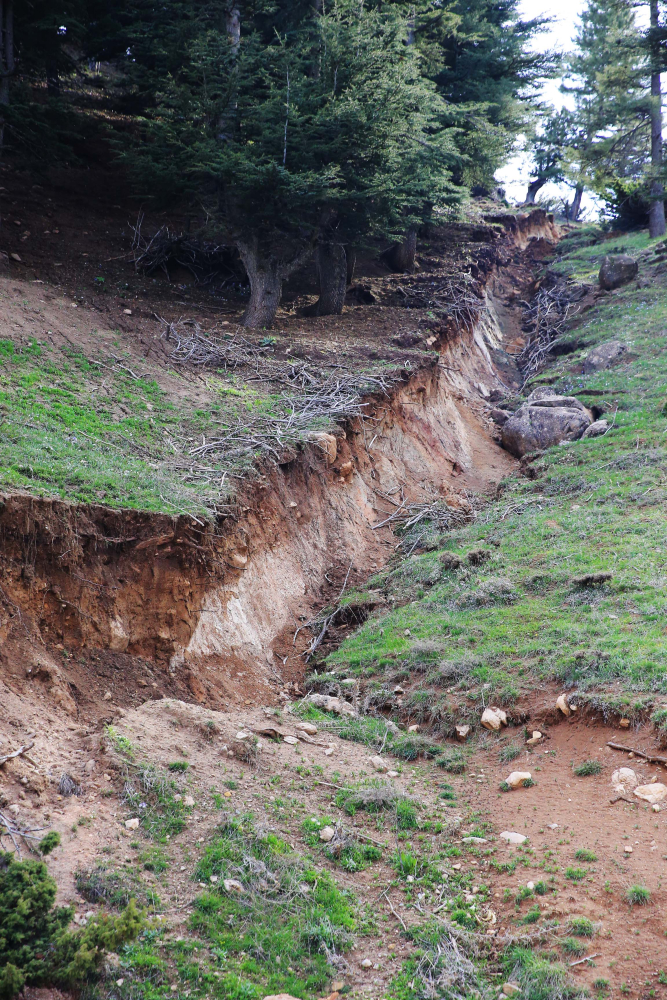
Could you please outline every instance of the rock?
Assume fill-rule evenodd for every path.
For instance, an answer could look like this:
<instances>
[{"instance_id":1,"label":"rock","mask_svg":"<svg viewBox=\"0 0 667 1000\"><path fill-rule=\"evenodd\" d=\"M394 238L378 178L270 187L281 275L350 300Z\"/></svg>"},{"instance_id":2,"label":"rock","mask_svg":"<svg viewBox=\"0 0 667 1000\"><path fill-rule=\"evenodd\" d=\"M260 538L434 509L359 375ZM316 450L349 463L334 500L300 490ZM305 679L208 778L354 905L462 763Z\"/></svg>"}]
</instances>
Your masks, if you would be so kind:
<instances>
[{"instance_id":1,"label":"rock","mask_svg":"<svg viewBox=\"0 0 667 1000\"><path fill-rule=\"evenodd\" d=\"M481 718L481 725L488 730L493 731L499 731L502 725L507 725L507 717L505 712L501 709L492 706L485 709Z\"/></svg>"},{"instance_id":2,"label":"rock","mask_svg":"<svg viewBox=\"0 0 667 1000\"><path fill-rule=\"evenodd\" d=\"M638 784L638 779L636 774L632 768L622 767L612 773L611 781L614 791L624 794L627 789L633 790Z\"/></svg>"},{"instance_id":3,"label":"rock","mask_svg":"<svg viewBox=\"0 0 667 1000\"><path fill-rule=\"evenodd\" d=\"M633 853L633 849L631 846L627 845L625 846L624 847L624 853L628 854L632 854Z\"/></svg>"},{"instance_id":4,"label":"rock","mask_svg":"<svg viewBox=\"0 0 667 1000\"><path fill-rule=\"evenodd\" d=\"M480 844L488 842L486 838L482 838L474 836L468 836L462 838L462 843L467 843Z\"/></svg>"},{"instance_id":5,"label":"rock","mask_svg":"<svg viewBox=\"0 0 667 1000\"><path fill-rule=\"evenodd\" d=\"M387 772L387 776L391 778L395 778L399 776L399 772L395 770L391 770Z\"/></svg>"},{"instance_id":6,"label":"rock","mask_svg":"<svg viewBox=\"0 0 667 1000\"><path fill-rule=\"evenodd\" d=\"M520 986L514 983L508 982L503 984L502 990L506 997L513 996L519 994L521 990Z\"/></svg>"},{"instance_id":7,"label":"rock","mask_svg":"<svg viewBox=\"0 0 667 1000\"><path fill-rule=\"evenodd\" d=\"M409 726L407 730L408 733L413 733L418 732L420 728L418 724L414 724L414 725Z\"/></svg>"},{"instance_id":8,"label":"rock","mask_svg":"<svg viewBox=\"0 0 667 1000\"><path fill-rule=\"evenodd\" d=\"M526 888L527 888L532 891L533 889L534 891L535 886L534 882L530 881L526 883Z\"/></svg>"},{"instance_id":9,"label":"rock","mask_svg":"<svg viewBox=\"0 0 667 1000\"><path fill-rule=\"evenodd\" d=\"M298 738L290 735L285 735L282 741L290 745L298 745Z\"/></svg>"},{"instance_id":10,"label":"rock","mask_svg":"<svg viewBox=\"0 0 667 1000\"><path fill-rule=\"evenodd\" d=\"M599 273L599 286L606 291L611 291L633 280L638 275L638 263L627 254L605 255Z\"/></svg>"},{"instance_id":11,"label":"rock","mask_svg":"<svg viewBox=\"0 0 667 1000\"><path fill-rule=\"evenodd\" d=\"M604 435L609 430L610 426L606 419L601 419L593 422L589 426L584 432L581 439L588 439Z\"/></svg>"},{"instance_id":12,"label":"rock","mask_svg":"<svg viewBox=\"0 0 667 1000\"><path fill-rule=\"evenodd\" d=\"M136 830L139 826L139 819L135 817L125 821L125 825L126 829L131 830Z\"/></svg>"},{"instance_id":13,"label":"rock","mask_svg":"<svg viewBox=\"0 0 667 1000\"><path fill-rule=\"evenodd\" d=\"M333 839L335 832L334 828L330 826L325 826L319 833L319 839L323 842L328 843Z\"/></svg>"},{"instance_id":14,"label":"rock","mask_svg":"<svg viewBox=\"0 0 667 1000\"><path fill-rule=\"evenodd\" d=\"M518 833L510 831L505 831L500 833L500 838L512 845L520 845L526 842L527 837Z\"/></svg>"},{"instance_id":15,"label":"rock","mask_svg":"<svg viewBox=\"0 0 667 1000\"><path fill-rule=\"evenodd\" d=\"M350 687L354 686L357 684L357 680L354 678L346 678L341 681L342 685Z\"/></svg>"},{"instance_id":16,"label":"rock","mask_svg":"<svg viewBox=\"0 0 667 1000\"><path fill-rule=\"evenodd\" d=\"M507 422L511 414L506 410L494 407L489 412L490 417L497 425L502 426Z\"/></svg>"},{"instance_id":17,"label":"rock","mask_svg":"<svg viewBox=\"0 0 667 1000\"><path fill-rule=\"evenodd\" d=\"M16 253L11 253L10 255L11 259L12 259L17 262L21 262L21 257Z\"/></svg>"},{"instance_id":18,"label":"rock","mask_svg":"<svg viewBox=\"0 0 667 1000\"><path fill-rule=\"evenodd\" d=\"M252 735L248 732L242 730L236 733L236 739L242 741L249 739Z\"/></svg>"},{"instance_id":19,"label":"rock","mask_svg":"<svg viewBox=\"0 0 667 1000\"><path fill-rule=\"evenodd\" d=\"M360 964L362 968L367 969L371 968L373 963L370 959L366 958L361 961Z\"/></svg>"},{"instance_id":20,"label":"rock","mask_svg":"<svg viewBox=\"0 0 667 1000\"><path fill-rule=\"evenodd\" d=\"M599 345L592 349L583 362L583 370L584 374L589 374L609 368L613 362L617 360L626 350L626 345L617 340L612 340Z\"/></svg>"},{"instance_id":21,"label":"rock","mask_svg":"<svg viewBox=\"0 0 667 1000\"><path fill-rule=\"evenodd\" d=\"M194 798L190 795L185 795L183 799L183 805L186 807L194 807L195 803Z\"/></svg>"},{"instance_id":22,"label":"rock","mask_svg":"<svg viewBox=\"0 0 667 1000\"><path fill-rule=\"evenodd\" d=\"M334 464L337 457L337 440L334 435L324 432L314 432L310 434L309 439L320 447L326 455L328 465Z\"/></svg>"},{"instance_id":23,"label":"rock","mask_svg":"<svg viewBox=\"0 0 667 1000\"><path fill-rule=\"evenodd\" d=\"M369 758L371 764L376 771L380 773L386 773L389 769L388 765L385 762L379 755Z\"/></svg>"},{"instance_id":24,"label":"rock","mask_svg":"<svg viewBox=\"0 0 667 1000\"><path fill-rule=\"evenodd\" d=\"M219 880L219 876L215 875L211 875L210 878L210 882L214 884L218 882Z\"/></svg>"},{"instance_id":25,"label":"rock","mask_svg":"<svg viewBox=\"0 0 667 1000\"><path fill-rule=\"evenodd\" d=\"M322 710L332 712L339 715L354 716L356 713L353 706L342 699L316 693L310 695L308 700L314 705Z\"/></svg>"},{"instance_id":26,"label":"rock","mask_svg":"<svg viewBox=\"0 0 667 1000\"><path fill-rule=\"evenodd\" d=\"M245 893L245 888L242 883L237 880L233 879L224 879L223 882L224 891L232 893Z\"/></svg>"},{"instance_id":27,"label":"rock","mask_svg":"<svg viewBox=\"0 0 667 1000\"><path fill-rule=\"evenodd\" d=\"M630 724L630 720L625 718L622 718L619 722L619 726L622 728L629 728Z\"/></svg>"},{"instance_id":28,"label":"rock","mask_svg":"<svg viewBox=\"0 0 667 1000\"><path fill-rule=\"evenodd\" d=\"M399 685L396 685L393 690L393 694L401 695L405 693L405 689Z\"/></svg>"},{"instance_id":29,"label":"rock","mask_svg":"<svg viewBox=\"0 0 667 1000\"><path fill-rule=\"evenodd\" d=\"M578 440L593 421L592 413L578 399L554 394L548 395L536 391L529 396L526 401L510 418L502 427L502 441L505 448L519 458L531 452L540 451L565 441Z\"/></svg>"},{"instance_id":30,"label":"rock","mask_svg":"<svg viewBox=\"0 0 667 1000\"><path fill-rule=\"evenodd\" d=\"M548 828L552 830L560 829L559 828L559 824L555 823L550 823L552 824L548 824Z\"/></svg>"},{"instance_id":31,"label":"rock","mask_svg":"<svg viewBox=\"0 0 667 1000\"><path fill-rule=\"evenodd\" d=\"M526 741L526 745L535 745L543 739L543 734L539 731L532 731L532 737Z\"/></svg>"},{"instance_id":32,"label":"rock","mask_svg":"<svg viewBox=\"0 0 667 1000\"><path fill-rule=\"evenodd\" d=\"M90 760L85 763L84 769L87 774L93 773L95 769L95 760Z\"/></svg>"},{"instance_id":33,"label":"rock","mask_svg":"<svg viewBox=\"0 0 667 1000\"><path fill-rule=\"evenodd\" d=\"M652 805L661 802L667 795L667 786L659 782L653 782L649 784L640 786L634 788L634 795Z\"/></svg>"},{"instance_id":34,"label":"rock","mask_svg":"<svg viewBox=\"0 0 667 1000\"><path fill-rule=\"evenodd\" d=\"M653 803L651 809L652 807L652 811L657 813L661 811L661 806L655 803Z\"/></svg>"},{"instance_id":35,"label":"rock","mask_svg":"<svg viewBox=\"0 0 667 1000\"><path fill-rule=\"evenodd\" d=\"M457 739L461 742L465 741L469 735L471 730L471 726L466 724L467 725L459 725L455 726Z\"/></svg>"},{"instance_id":36,"label":"rock","mask_svg":"<svg viewBox=\"0 0 667 1000\"><path fill-rule=\"evenodd\" d=\"M526 781L532 780L531 773L527 772L514 771L505 779L505 783L512 789L523 787Z\"/></svg>"},{"instance_id":37,"label":"rock","mask_svg":"<svg viewBox=\"0 0 667 1000\"><path fill-rule=\"evenodd\" d=\"M556 706L565 716L569 716L571 713L571 711L565 694L561 694L557 699Z\"/></svg>"},{"instance_id":38,"label":"rock","mask_svg":"<svg viewBox=\"0 0 667 1000\"><path fill-rule=\"evenodd\" d=\"M307 722L301 722L296 724L295 728L311 736L316 735L318 731L317 726L311 723Z\"/></svg>"}]
</instances>

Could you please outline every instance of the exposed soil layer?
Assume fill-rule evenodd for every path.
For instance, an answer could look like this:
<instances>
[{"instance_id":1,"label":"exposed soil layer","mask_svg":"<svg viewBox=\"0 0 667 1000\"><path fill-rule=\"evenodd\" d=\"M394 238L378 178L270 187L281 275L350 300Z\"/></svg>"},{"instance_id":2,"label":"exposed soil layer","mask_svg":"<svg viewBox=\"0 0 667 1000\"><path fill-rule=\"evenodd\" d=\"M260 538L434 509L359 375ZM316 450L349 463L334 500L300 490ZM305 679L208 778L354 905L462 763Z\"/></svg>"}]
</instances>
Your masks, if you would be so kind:
<instances>
[{"instance_id":1,"label":"exposed soil layer","mask_svg":"<svg viewBox=\"0 0 667 1000\"><path fill-rule=\"evenodd\" d=\"M279 465L266 465L238 492L234 515L206 525L190 517L146 514L17 495L6 495L0 515L3 570L3 684L17 695L43 693L72 715L105 717L111 705L129 706L142 696L144 681L155 692L188 697L217 708L274 697L285 682L298 682L304 670L300 653L310 639L297 628L340 592L342 583L357 584L386 561L395 546L390 526L375 528L383 517L379 494L400 491L407 501L442 495L455 508L466 504L468 492L489 493L514 462L496 443L487 399L513 384L511 350L521 349L514 302L528 292L534 267L556 235L551 219L539 213L482 225L435 230L419 275L370 279L376 300L394 301L399 293L419 296L464 266L476 274L475 294L482 307L433 322L426 306L408 310L392 304L353 308L337 318L305 320L283 317L278 355L342 350L357 364L376 357L409 361L412 371L390 395L369 400L367 419L350 421L336 431L335 457L315 443L286 453ZM68 299L39 284L4 279L8 327L20 340L39 334L48 323L50 341L87 347L118 341L119 331L97 330L98 313L122 307L79 296L75 314ZM163 350L156 321L141 310L119 322L123 348L138 360L154 345ZM166 393L184 393L166 357L159 378ZM411 329L421 346L401 347L402 329ZM191 392L199 405L206 401L206 389L195 379Z\"/></svg>"}]
</instances>

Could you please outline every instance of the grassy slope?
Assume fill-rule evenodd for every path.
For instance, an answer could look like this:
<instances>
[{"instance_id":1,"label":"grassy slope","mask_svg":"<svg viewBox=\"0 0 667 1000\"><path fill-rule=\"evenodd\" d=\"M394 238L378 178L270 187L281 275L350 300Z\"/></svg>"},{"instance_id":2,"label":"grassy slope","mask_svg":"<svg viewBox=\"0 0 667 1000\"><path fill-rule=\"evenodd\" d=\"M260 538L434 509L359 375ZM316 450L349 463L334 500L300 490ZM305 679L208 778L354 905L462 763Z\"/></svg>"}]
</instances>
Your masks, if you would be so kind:
<instances>
[{"instance_id":1,"label":"grassy slope","mask_svg":"<svg viewBox=\"0 0 667 1000\"><path fill-rule=\"evenodd\" d=\"M623 250L640 258L640 277L650 278L650 287L638 289L636 282L603 299L575 325L566 338L584 346L560 358L536 380L605 408L614 428L604 437L551 449L536 464L540 476L533 482L517 475L504 484L503 495L466 528L440 537L434 550L403 559L368 583L370 588L381 588L398 607L371 619L328 658L328 669L363 676L379 687L422 676L407 702L414 716L436 721L444 731L461 718L460 697L465 694L471 721L478 718L481 696L510 705L539 681L555 679L568 686L576 686L603 705L627 714L650 703L655 693L667 693L667 656L664 639L665 581L667 577L667 541L664 518L667 495L667 419L664 410L667 367L667 312L666 279L646 237L640 234L584 247L586 233L562 245L556 269L578 280L593 280L603 254ZM629 349L620 366L587 377L571 371L592 346L610 339L622 340ZM576 585L576 578L596 572L613 572L611 582L591 588ZM481 548L490 553L487 561L476 567L465 561L468 551ZM446 570L442 552L458 553L464 560L460 569Z\"/></svg>"}]
</instances>

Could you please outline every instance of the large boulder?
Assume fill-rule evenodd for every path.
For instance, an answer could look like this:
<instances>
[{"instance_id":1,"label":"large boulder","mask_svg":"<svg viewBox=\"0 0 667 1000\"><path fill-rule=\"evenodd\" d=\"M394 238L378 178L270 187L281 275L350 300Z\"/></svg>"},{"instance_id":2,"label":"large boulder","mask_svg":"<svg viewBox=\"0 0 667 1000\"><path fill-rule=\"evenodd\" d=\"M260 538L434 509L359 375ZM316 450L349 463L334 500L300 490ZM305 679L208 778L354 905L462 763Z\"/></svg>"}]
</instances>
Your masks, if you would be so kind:
<instances>
[{"instance_id":1,"label":"large boulder","mask_svg":"<svg viewBox=\"0 0 667 1000\"><path fill-rule=\"evenodd\" d=\"M601 344L590 351L583 363L583 370L584 374L591 374L595 372L607 369L627 350L626 345L621 342L616 340L612 340Z\"/></svg>"},{"instance_id":2,"label":"large boulder","mask_svg":"<svg viewBox=\"0 0 667 1000\"><path fill-rule=\"evenodd\" d=\"M502 441L505 448L519 458L531 452L540 451L564 441L571 441L580 439L593 420L592 413L576 398L557 395L550 390L538 389L533 392L522 405L502 427Z\"/></svg>"},{"instance_id":3,"label":"large boulder","mask_svg":"<svg viewBox=\"0 0 667 1000\"><path fill-rule=\"evenodd\" d=\"M625 254L609 255L604 257L599 273L599 283L601 288L608 291L613 290L629 282L637 276L638 270L638 263L630 256Z\"/></svg>"}]
</instances>

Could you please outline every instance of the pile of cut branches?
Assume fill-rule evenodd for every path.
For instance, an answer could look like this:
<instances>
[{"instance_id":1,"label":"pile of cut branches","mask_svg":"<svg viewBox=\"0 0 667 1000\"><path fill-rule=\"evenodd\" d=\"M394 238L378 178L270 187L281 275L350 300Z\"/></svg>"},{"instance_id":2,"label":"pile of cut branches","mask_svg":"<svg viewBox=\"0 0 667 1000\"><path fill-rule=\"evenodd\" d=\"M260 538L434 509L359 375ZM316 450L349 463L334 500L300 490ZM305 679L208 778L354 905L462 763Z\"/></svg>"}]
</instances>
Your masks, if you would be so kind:
<instances>
[{"instance_id":1,"label":"pile of cut branches","mask_svg":"<svg viewBox=\"0 0 667 1000\"><path fill-rule=\"evenodd\" d=\"M148 274L161 270L169 277L169 265L177 265L189 270L199 285L219 284L220 286L241 280L241 275L234 267L233 248L225 244L202 239L198 234L175 233L166 225L161 227L151 236L145 235L142 229L143 213L138 216L136 225L131 227L133 232L131 255L136 270Z\"/></svg>"},{"instance_id":2,"label":"pile of cut branches","mask_svg":"<svg viewBox=\"0 0 667 1000\"><path fill-rule=\"evenodd\" d=\"M559 281L549 287L542 287L526 310L525 326L529 332L527 342L517 359L518 365L523 377L522 387L544 368L552 351L564 333L572 304L571 292L567 282Z\"/></svg>"}]
</instances>

